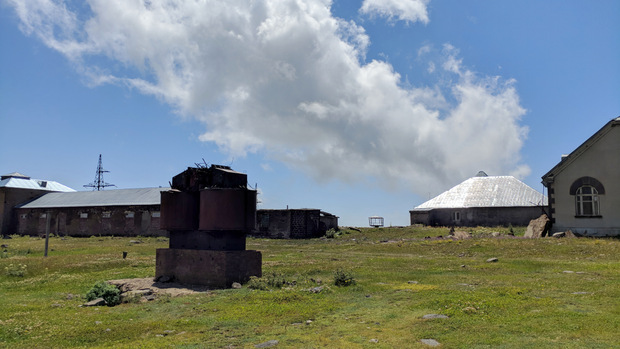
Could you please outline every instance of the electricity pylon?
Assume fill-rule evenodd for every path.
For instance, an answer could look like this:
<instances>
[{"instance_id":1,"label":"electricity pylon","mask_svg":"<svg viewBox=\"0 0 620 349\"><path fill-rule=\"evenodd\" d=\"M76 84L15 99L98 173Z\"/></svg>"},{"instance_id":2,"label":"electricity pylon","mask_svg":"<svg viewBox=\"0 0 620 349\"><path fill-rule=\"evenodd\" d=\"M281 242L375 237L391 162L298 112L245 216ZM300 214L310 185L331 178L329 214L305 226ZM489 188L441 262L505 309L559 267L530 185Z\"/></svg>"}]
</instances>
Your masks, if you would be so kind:
<instances>
[{"instance_id":1,"label":"electricity pylon","mask_svg":"<svg viewBox=\"0 0 620 349\"><path fill-rule=\"evenodd\" d=\"M116 186L114 184L106 183L103 178L103 173L107 172L111 172L110 171L104 170L102 166L102 158L101 154L100 154L94 182L83 186L86 187L93 188L93 191L97 190L98 191L102 190L106 187L112 186Z\"/></svg>"}]
</instances>

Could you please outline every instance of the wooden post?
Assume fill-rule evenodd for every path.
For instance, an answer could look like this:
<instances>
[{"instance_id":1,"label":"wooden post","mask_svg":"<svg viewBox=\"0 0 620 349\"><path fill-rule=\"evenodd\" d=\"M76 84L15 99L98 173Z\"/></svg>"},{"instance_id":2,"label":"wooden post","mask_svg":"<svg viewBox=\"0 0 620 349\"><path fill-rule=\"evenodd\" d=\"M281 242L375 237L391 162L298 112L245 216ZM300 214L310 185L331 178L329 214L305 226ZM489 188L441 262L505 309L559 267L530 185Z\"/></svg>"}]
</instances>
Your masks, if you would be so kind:
<instances>
[{"instance_id":1,"label":"wooden post","mask_svg":"<svg viewBox=\"0 0 620 349\"><path fill-rule=\"evenodd\" d=\"M45 249L44 256L46 257L48 256L49 236L50 232L51 216L51 212L48 211L46 214L46 232L45 245Z\"/></svg>"}]
</instances>

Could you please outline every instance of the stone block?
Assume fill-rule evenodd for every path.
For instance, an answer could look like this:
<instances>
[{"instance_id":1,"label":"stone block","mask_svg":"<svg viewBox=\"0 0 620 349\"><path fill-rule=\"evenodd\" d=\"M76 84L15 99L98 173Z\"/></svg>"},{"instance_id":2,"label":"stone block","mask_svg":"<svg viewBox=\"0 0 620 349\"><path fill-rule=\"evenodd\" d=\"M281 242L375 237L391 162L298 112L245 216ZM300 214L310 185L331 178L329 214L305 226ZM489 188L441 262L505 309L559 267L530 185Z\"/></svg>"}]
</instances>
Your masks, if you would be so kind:
<instances>
[{"instance_id":1,"label":"stone block","mask_svg":"<svg viewBox=\"0 0 620 349\"><path fill-rule=\"evenodd\" d=\"M165 276L173 277L174 281L185 284L202 285L217 288L230 288L233 282L246 283L251 276L262 277L262 256L260 252L252 250L232 251L194 250L186 249L156 249L156 279Z\"/></svg>"},{"instance_id":2,"label":"stone block","mask_svg":"<svg viewBox=\"0 0 620 349\"><path fill-rule=\"evenodd\" d=\"M547 215L543 214L538 218L530 221L529 225L528 225L524 234L524 238L540 238L545 236L548 234L551 223Z\"/></svg>"}]
</instances>

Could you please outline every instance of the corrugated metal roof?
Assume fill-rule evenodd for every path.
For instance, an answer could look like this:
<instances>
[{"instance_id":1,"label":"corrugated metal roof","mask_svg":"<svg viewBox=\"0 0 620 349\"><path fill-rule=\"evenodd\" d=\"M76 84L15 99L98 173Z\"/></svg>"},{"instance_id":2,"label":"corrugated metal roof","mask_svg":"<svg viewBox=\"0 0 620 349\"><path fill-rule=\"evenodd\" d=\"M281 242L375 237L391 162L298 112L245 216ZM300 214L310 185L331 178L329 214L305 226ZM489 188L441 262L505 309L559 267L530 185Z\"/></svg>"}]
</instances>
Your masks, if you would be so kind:
<instances>
[{"instance_id":1,"label":"corrugated metal roof","mask_svg":"<svg viewBox=\"0 0 620 349\"><path fill-rule=\"evenodd\" d=\"M512 176L489 176L487 177L474 177L467 180L434 198L416 207L414 210L427 210L437 208L456 208L479 207L517 207L547 205L547 197Z\"/></svg>"},{"instance_id":2,"label":"corrugated metal roof","mask_svg":"<svg viewBox=\"0 0 620 349\"><path fill-rule=\"evenodd\" d=\"M0 181L0 187L12 188L27 189L32 189L49 191L62 192L75 192L75 190L59 183L54 181L33 179L27 178L29 179L14 177L10 177Z\"/></svg>"},{"instance_id":3,"label":"corrugated metal roof","mask_svg":"<svg viewBox=\"0 0 620 349\"><path fill-rule=\"evenodd\" d=\"M47 208L70 207L117 206L152 205L158 205L162 202L160 192L169 190L171 189L170 188L151 188L129 189L107 190L101 191L54 193L49 193L24 205L18 206L21 208Z\"/></svg>"}]
</instances>

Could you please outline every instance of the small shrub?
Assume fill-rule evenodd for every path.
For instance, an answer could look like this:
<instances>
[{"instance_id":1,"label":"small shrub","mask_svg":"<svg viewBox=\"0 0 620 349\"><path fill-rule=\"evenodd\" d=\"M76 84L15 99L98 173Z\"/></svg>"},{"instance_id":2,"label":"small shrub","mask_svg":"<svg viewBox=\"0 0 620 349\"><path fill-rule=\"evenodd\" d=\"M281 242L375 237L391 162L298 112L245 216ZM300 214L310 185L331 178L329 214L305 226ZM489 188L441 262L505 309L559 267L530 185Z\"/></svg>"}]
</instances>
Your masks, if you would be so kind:
<instances>
[{"instance_id":1,"label":"small shrub","mask_svg":"<svg viewBox=\"0 0 620 349\"><path fill-rule=\"evenodd\" d=\"M335 229L331 228L332 229L327 230L325 234L325 237L328 238L335 238L337 235L337 233Z\"/></svg>"},{"instance_id":2,"label":"small shrub","mask_svg":"<svg viewBox=\"0 0 620 349\"><path fill-rule=\"evenodd\" d=\"M251 276L250 279L247 284L247 287L251 289L262 290L268 290L269 288L266 281L262 278L257 277L255 276Z\"/></svg>"},{"instance_id":3,"label":"small shrub","mask_svg":"<svg viewBox=\"0 0 620 349\"><path fill-rule=\"evenodd\" d=\"M267 274L267 281L268 285L269 285L276 288L280 288L287 284L287 282L284 276L283 275L278 273L273 272L269 274Z\"/></svg>"},{"instance_id":4,"label":"small shrub","mask_svg":"<svg viewBox=\"0 0 620 349\"><path fill-rule=\"evenodd\" d=\"M350 286L356 284L356 282L352 273L348 271L345 271L341 269L338 269L334 274L334 285L339 286L345 286L343 287Z\"/></svg>"},{"instance_id":5,"label":"small shrub","mask_svg":"<svg viewBox=\"0 0 620 349\"><path fill-rule=\"evenodd\" d=\"M283 275L278 273L274 272L267 274L260 278L253 276L251 276L246 286L251 289L265 290L269 290L271 288L280 288L287 284L287 282Z\"/></svg>"},{"instance_id":6,"label":"small shrub","mask_svg":"<svg viewBox=\"0 0 620 349\"><path fill-rule=\"evenodd\" d=\"M8 265L10 266L5 267L5 271L7 276L21 277L25 276L25 275L27 271L27 265L25 264L18 264L16 265L12 264Z\"/></svg>"},{"instance_id":7,"label":"small shrub","mask_svg":"<svg viewBox=\"0 0 620 349\"><path fill-rule=\"evenodd\" d=\"M98 298L103 298L108 306L114 306L120 304L120 290L115 286L109 284L104 281L101 281L97 283L87 292L86 297L87 301L91 301Z\"/></svg>"}]
</instances>

